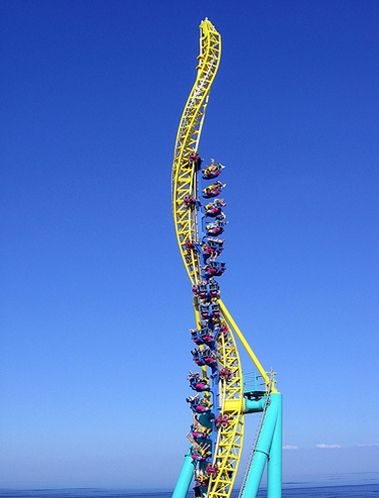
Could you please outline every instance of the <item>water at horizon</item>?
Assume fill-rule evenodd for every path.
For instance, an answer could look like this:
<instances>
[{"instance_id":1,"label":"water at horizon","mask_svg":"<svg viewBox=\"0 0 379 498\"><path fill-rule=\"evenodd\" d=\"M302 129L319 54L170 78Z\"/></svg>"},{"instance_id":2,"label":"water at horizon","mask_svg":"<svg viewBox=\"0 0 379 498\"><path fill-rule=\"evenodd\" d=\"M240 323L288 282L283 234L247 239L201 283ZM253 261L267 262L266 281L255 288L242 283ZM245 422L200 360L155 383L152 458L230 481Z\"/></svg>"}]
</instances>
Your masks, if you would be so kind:
<instances>
[{"instance_id":1,"label":"water at horizon","mask_svg":"<svg viewBox=\"0 0 379 498\"><path fill-rule=\"evenodd\" d=\"M171 498L171 492L146 490L137 491L109 489L89 488L69 488L65 489L25 489L21 490L11 489L0 489L0 498ZM365 484L329 485L318 485L303 487L298 483L294 488L289 485L283 488L283 498L366 498L379 497L379 483L373 483L369 484ZM264 489L258 493L258 498L264 498L266 495ZM231 498L238 498L238 491L232 493ZM193 493L188 493L188 498L193 498Z\"/></svg>"}]
</instances>

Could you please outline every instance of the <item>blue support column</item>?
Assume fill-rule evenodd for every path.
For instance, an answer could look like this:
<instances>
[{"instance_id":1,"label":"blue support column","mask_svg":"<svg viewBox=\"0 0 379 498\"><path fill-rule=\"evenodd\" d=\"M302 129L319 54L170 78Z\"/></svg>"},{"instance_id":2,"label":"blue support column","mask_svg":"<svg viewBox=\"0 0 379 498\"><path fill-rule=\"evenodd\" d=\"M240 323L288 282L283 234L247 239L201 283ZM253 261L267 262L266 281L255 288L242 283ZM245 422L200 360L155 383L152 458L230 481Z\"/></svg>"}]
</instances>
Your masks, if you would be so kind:
<instances>
[{"instance_id":1,"label":"blue support column","mask_svg":"<svg viewBox=\"0 0 379 498\"><path fill-rule=\"evenodd\" d=\"M277 406L277 418L271 445L268 463L267 482L267 498L281 498L282 488L282 396L279 392L271 395L271 399Z\"/></svg>"},{"instance_id":2,"label":"blue support column","mask_svg":"<svg viewBox=\"0 0 379 498\"><path fill-rule=\"evenodd\" d=\"M189 450L185 457L184 462L179 476L173 493L171 498L186 498L191 482L193 478L194 472L195 467Z\"/></svg>"},{"instance_id":3,"label":"blue support column","mask_svg":"<svg viewBox=\"0 0 379 498\"><path fill-rule=\"evenodd\" d=\"M281 405L281 397L276 393L270 395L270 403L266 410L263 425L260 432L254 453L241 496L241 498L256 498L266 463L270 457L271 447L278 418L278 411L280 411ZM279 498L282 494L276 495L271 494L271 498ZM277 469L276 464L272 468ZM281 482L279 488L281 494Z\"/></svg>"}]
</instances>

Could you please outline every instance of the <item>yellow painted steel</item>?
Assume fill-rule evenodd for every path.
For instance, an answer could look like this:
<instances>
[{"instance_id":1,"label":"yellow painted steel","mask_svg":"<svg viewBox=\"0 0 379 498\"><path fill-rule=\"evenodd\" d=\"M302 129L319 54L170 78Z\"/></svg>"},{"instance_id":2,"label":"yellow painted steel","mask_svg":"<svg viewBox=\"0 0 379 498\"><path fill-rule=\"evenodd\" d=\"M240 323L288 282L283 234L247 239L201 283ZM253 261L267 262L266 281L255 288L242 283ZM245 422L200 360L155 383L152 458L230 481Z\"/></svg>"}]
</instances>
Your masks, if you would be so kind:
<instances>
[{"instance_id":1,"label":"yellow painted steel","mask_svg":"<svg viewBox=\"0 0 379 498\"><path fill-rule=\"evenodd\" d=\"M231 315L224 304L221 299L218 302L223 315L237 335L242 344L247 352L266 384L266 388L272 393L276 393L277 391L274 381L267 373L260 362L241 331Z\"/></svg>"},{"instance_id":2,"label":"yellow painted steel","mask_svg":"<svg viewBox=\"0 0 379 498\"><path fill-rule=\"evenodd\" d=\"M209 96L210 89L218 69L221 55L221 37L209 20L205 19L200 25L200 52L198 57L197 76L183 111L176 138L172 174L172 194L174 221L178 244L184 264L192 284L200 282L200 264L197 252L185 250L184 245L189 242L196 241L198 236L196 214L185 206L184 198L188 196L196 197L195 166L190 160L190 154L197 151Z\"/></svg>"},{"instance_id":3,"label":"yellow painted steel","mask_svg":"<svg viewBox=\"0 0 379 498\"><path fill-rule=\"evenodd\" d=\"M207 497L212 498L229 498L236 478L242 452L244 429L243 400L243 384L241 364L234 336L229 326L228 331L225 335L221 334L217 342L217 348L219 355L220 368L229 368L233 376L228 380L221 380L219 399L221 410L221 414L228 417L228 425L225 427L221 426L218 431L213 463L218 468L218 472L216 476L211 478L209 482ZM223 317L222 324L227 325Z\"/></svg>"},{"instance_id":4,"label":"yellow painted steel","mask_svg":"<svg viewBox=\"0 0 379 498\"><path fill-rule=\"evenodd\" d=\"M175 144L172 174L172 202L176 234L180 252L192 286L201 280L201 263L197 250L186 249L186 244L199 241L196 212L186 206L184 200L186 196L197 198L196 172L194 163L190 159L190 154L197 152L209 96L210 90L218 69L221 55L221 36L209 20L205 19L200 25L200 50L198 61L196 79L186 103L180 121ZM220 399L221 415L228 417L228 423L219 429L212 463L218 467L218 474L210 478L208 487L207 498L229 498L231 494L236 477L242 451L244 431L243 382L242 369L233 329L251 357L268 386L269 378L225 306L220 299L221 323L227 327L227 334L220 334L217 343L217 351L220 368L228 368L232 374L230 380L220 380ZM196 326L200 325L200 315L195 303L195 312ZM206 377L206 370L204 366L201 370Z\"/></svg>"}]
</instances>

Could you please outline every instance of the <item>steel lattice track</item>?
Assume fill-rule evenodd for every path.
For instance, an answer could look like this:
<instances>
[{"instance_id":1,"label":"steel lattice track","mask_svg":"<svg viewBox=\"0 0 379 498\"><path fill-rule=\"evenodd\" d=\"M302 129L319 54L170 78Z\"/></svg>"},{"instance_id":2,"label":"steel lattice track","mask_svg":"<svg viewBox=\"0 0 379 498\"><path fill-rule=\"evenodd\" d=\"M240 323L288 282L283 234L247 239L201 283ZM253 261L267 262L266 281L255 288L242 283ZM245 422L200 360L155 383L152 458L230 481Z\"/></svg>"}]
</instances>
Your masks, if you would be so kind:
<instances>
[{"instance_id":1,"label":"steel lattice track","mask_svg":"<svg viewBox=\"0 0 379 498\"><path fill-rule=\"evenodd\" d=\"M190 167L190 154L197 151L211 87L217 72L221 55L221 36L207 18L200 26L201 33L199 61L196 80L185 105L178 129L175 145L172 173L172 194L174 221L179 249L187 272L192 285L199 283L201 274L200 261L197 251L185 251L186 242L197 242L199 237L197 226L196 214L185 207L184 199L187 195L197 197L195 169ZM219 429L212 463L218 467L218 474L209 481L207 496L211 498L230 498L237 472L242 450L244 431L243 400L242 370L234 335L223 314L220 321L228 328L228 334L220 336L217 342L217 349L220 365L231 370L232 374L231 381L221 381L220 397L221 401L221 414L228 416L229 424ZM195 309L196 322L199 322L199 312Z\"/></svg>"}]
</instances>

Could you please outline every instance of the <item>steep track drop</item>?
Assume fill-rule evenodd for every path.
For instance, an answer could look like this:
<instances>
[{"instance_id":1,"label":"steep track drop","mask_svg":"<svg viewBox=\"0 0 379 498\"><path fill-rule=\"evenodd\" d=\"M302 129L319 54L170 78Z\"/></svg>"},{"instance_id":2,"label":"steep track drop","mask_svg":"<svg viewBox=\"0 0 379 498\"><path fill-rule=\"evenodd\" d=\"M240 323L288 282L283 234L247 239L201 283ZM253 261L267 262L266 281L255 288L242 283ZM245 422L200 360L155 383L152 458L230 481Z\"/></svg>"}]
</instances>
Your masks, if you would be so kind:
<instances>
[{"instance_id":1,"label":"steep track drop","mask_svg":"<svg viewBox=\"0 0 379 498\"><path fill-rule=\"evenodd\" d=\"M172 195L174 222L179 249L194 292L194 307L196 326L192 333L198 348L192 351L195 361L200 368L200 374L192 374L192 380L198 379L196 396L187 398L194 413L194 422L189 438L192 444L174 494L174 498L184 498L193 476L195 480L195 495L210 498L229 498L233 489L241 457L244 437L244 417L247 410L242 371L236 340L236 335L245 348L263 380L265 387L259 398L265 398L264 406L270 405L270 396L277 393L274 381L265 371L221 299L218 285L214 279L220 276L224 270L223 264L216 261L222 249L222 241L210 237L211 231L222 231L225 216L219 206L223 206L222 201L216 202L207 212L206 201L200 201L200 172L201 160L198 154L200 138L211 87L219 66L221 55L221 37L209 20L205 19L200 25L200 52L198 57L197 76L183 111L176 138L172 171ZM202 197L216 198L223 186L219 181L204 188ZM220 163L212 164L203 173L202 178L208 180L214 175L218 176L222 168ZM219 213L215 221L210 220L211 212ZM278 494L272 494L272 498L278 498ZM210 253L205 253L204 246L208 249ZM264 411L258 408L250 411Z\"/></svg>"}]
</instances>

